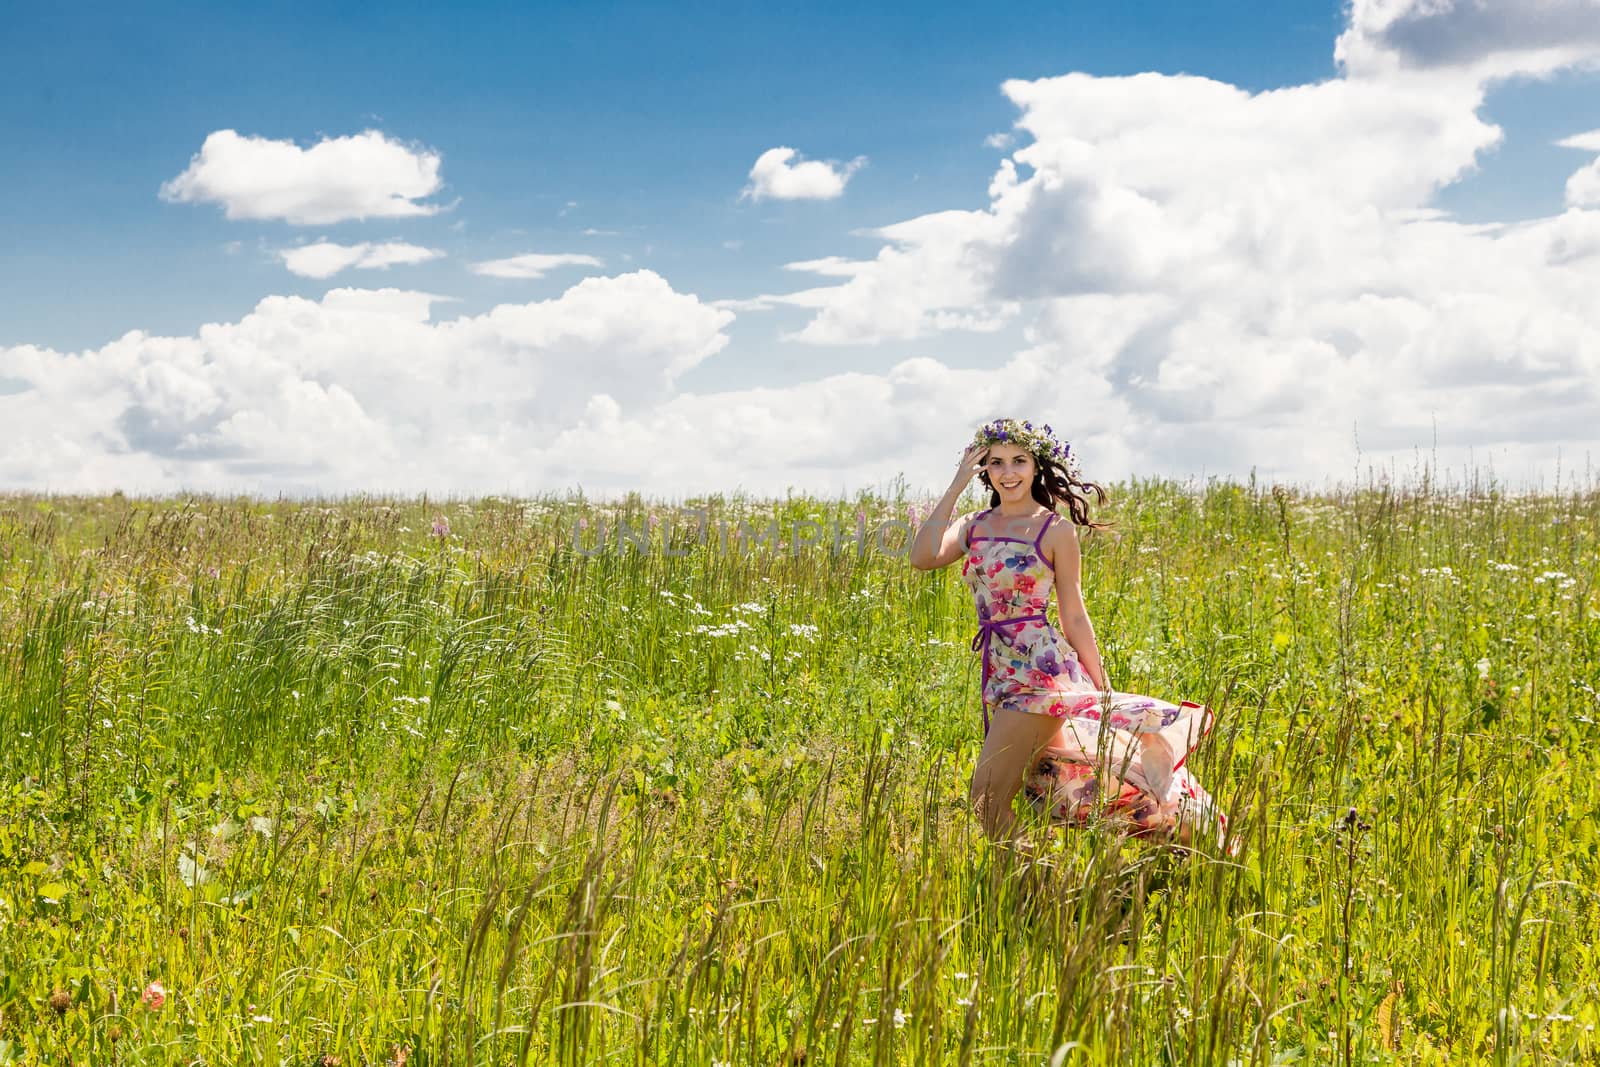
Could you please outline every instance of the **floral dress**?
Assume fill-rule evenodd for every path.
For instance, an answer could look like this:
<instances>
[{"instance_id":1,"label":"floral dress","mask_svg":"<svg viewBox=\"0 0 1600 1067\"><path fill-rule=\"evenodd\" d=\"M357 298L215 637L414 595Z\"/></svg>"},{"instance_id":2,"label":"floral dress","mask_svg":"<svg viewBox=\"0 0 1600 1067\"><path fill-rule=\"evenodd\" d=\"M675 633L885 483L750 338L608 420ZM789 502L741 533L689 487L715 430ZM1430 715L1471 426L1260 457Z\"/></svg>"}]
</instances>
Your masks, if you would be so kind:
<instances>
[{"instance_id":1,"label":"floral dress","mask_svg":"<svg viewBox=\"0 0 1600 1067\"><path fill-rule=\"evenodd\" d=\"M1173 832L1183 822L1222 833L1226 819L1183 764L1192 748L1211 728L1213 715L1206 707L1188 701L1174 704L1147 696L1098 690L1079 664L1075 650L1047 618L1054 567L1043 555L1041 540L1056 516L1049 514L1031 543L1018 538L984 535L978 529L991 510L980 513L968 527L962 575L974 594L979 626L971 647L982 655L983 718L987 734L992 708L1049 716L1063 720L1062 733L1027 774L1023 793L1055 822L1081 826L1101 802L1106 813L1127 821L1134 836Z\"/></svg>"}]
</instances>

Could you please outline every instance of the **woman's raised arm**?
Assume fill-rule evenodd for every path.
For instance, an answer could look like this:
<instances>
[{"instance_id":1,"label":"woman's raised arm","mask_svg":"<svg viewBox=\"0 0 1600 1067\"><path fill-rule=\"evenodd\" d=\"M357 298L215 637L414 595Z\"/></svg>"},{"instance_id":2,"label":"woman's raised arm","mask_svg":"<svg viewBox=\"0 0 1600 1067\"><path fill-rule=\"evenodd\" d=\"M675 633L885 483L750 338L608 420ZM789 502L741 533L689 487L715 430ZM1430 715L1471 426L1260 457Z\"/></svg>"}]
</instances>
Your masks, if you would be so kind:
<instances>
[{"instance_id":1,"label":"woman's raised arm","mask_svg":"<svg viewBox=\"0 0 1600 1067\"><path fill-rule=\"evenodd\" d=\"M982 458L987 450L986 446L972 445L965 450L958 470L949 487L918 529L909 552L909 563L919 570L933 570L950 564L963 555L965 534L972 520L972 515L963 515L960 520L952 521L954 507L968 483L981 469Z\"/></svg>"}]
</instances>

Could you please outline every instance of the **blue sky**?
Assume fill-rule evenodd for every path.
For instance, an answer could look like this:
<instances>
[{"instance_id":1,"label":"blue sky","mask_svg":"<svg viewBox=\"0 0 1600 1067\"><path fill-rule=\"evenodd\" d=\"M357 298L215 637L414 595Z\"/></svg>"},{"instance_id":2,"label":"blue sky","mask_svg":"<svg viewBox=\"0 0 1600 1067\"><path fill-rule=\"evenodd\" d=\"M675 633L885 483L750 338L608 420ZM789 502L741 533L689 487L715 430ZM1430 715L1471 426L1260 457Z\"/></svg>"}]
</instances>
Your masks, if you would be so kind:
<instances>
[{"instance_id":1,"label":"blue sky","mask_svg":"<svg viewBox=\"0 0 1600 1067\"><path fill-rule=\"evenodd\" d=\"M483 314L496 305L554 301L586 275L613 276L645 267L704 303L794 292L823 282L782 268L795 260L873 258L886 243L868 230L940 212L983 212L990 184L1011 148L984 144L1020 118L1001 83L1066 75L1194 74L1253 93L1341 78L1333 47L1354 17L1340 3L1193 3L809 5L803 9L731 4L195 5L12 6L0 47L0 139L8 158L0 187L0 346L40 345L66 354L97 349L130 330L189 338L205 323L237 323L268 295L320 298L335 286L397 287L434 294L433 320ZM226 218L216 202L164 202L157 190L185 170L209 134L223 129L303 147L368 130L440 155L443 185L428 201L448 208L428 217L355 219L314 226ZM1600 78L1584 59L1485 79L1478 119L1500 126L1500 143L1471 153L1476 172L1425 198L1461 223L1509 222L1561 215L1567 178L1590 157L1553 142L1600 127ZM806 385L849 370L883 374L906 359L930 359L953 370L995 368L1036 340L1036 307L1026 304L989 332L936 329L813 345L783 339L813 319L814 308L781 304L753 312L741 307L716 348L673 377L676 393ZM757 156L782 144L813 160L865 160L836 199L741 199ZM278 251L318 239L340 243L402 241L440 251L434 261L318 280L289 273ZM537 280L477 276L467 264L532 252L591 254L603 268L560 268Z\"/></svg>"},{"instance_id":2,"label":"blue sky","mask_svg":"<svg viewBox=\"0 0 1600 1067\"><path fill-rule=\"evenodd\" d=\"M246 312L265 291L319 293L258 252L306 235L285 223L227 223L215 207L160 203L156 194L216 128L302 142L374 128L433 147L444 156L445 199L461 201L450 214L401 226L381 220L312 228L337 239L406 238L449 245L458 258L414 271L406 282L461 297L468 305L558 293L563 279L486 286L462 277L461 260L554 246L668 269L679 286L715 298L784 286L779 266L852 247L851 232L951 206L977 206L1000 152L983 148L983 138L1010 126L1016 111L998 92L1000 81L1080 70L1109 74L1156 70L1195 72L1258 89L1331 76L1331 41L1342 23L1337 3L1252 5L1234 3L1009 4L1000 20L968 4L812 5L570 3L330 5L39 5L11 13L0 46L0 135L20 165L6 168L0 283L11 294L0 341L78 348L101 344L132 327L175 334ZM870 159L840 203L740 203L749 163L773 143L804 145L813 157ZM618 230L618 236L583 237L583 229Z\"/></svg>"}]
</instances>

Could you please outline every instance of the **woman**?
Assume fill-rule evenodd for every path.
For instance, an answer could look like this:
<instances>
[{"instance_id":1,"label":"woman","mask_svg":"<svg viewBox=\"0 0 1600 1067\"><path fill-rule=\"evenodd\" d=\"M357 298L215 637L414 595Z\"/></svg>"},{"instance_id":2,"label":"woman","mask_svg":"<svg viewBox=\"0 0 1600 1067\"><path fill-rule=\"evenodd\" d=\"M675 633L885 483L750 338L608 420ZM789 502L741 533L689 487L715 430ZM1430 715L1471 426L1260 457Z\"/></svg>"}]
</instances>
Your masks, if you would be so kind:
<instances>
[{"instance_id":1,"label":"woman","mask_svg":"<svg viewBox=\"0 0 1600 1067\"><path fill-rule=\"evenodd\" d=\"M1196 824L1221 830L1225 819L1183 765L1189 751L1210 729L1212 713L1194 703L1176 704L1110 690L1081 592L1078 526L1101 527L1089 518L1089 500L1104 504L1104 489L1082 480L1070 447L1055 438L1049 426L1004 418L982 426L965 452L952 484L917 532L910 554L912 566L931 571L962 559L962 576L974 593L980 628L971 646L982 655L984 737L969 795L990 838L1008 841L1014 833L1013 799L1025 783L1029 800L1057 821L1081 825L1103 799L1106 812L1126 820L1133 834L1170 833L1187 843ZM953 508L974 474L991 490L989 509L951 521ZM1051 586L1058 602L1059 631L1047 617ZM1063 504L1070 520L1057 521Z\"/></svg>"}]
</instances>

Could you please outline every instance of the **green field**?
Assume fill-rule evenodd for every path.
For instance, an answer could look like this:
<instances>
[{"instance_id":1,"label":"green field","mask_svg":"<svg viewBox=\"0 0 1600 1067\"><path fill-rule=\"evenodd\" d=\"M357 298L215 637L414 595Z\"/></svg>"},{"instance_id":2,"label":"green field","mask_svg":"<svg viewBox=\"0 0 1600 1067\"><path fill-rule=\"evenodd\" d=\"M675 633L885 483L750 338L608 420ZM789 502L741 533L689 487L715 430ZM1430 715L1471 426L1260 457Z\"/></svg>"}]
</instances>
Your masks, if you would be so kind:
<instances>
[{"instance_id":1,"label":"green field","mask_svg":"<svg viewBox=\"0 0 1600 1067\"><path fill-rule=\"evenodd\" d=\"M1423 482L1312 494L1244 484L1114 486L1110 530L1085 541L1085 593L1117 688L1211 703L1219 724L1191 765L1231 815L1242 844L1237 857L1125 840L1104 826L1066 834L1035 825L1032 861L989 847L965 805L980 736L971 600L955 569L918 573L871 535L916 504L892 493L847 500L355 500L277 502L0 497L0 1064L950 1064L1591 1063L1600 1058L1600 727L1600 489L1509 495L1481 483L1442 491ZM167 990L158 1011L140 1001L152 980Z\"/></svg>"}]
</instances>

